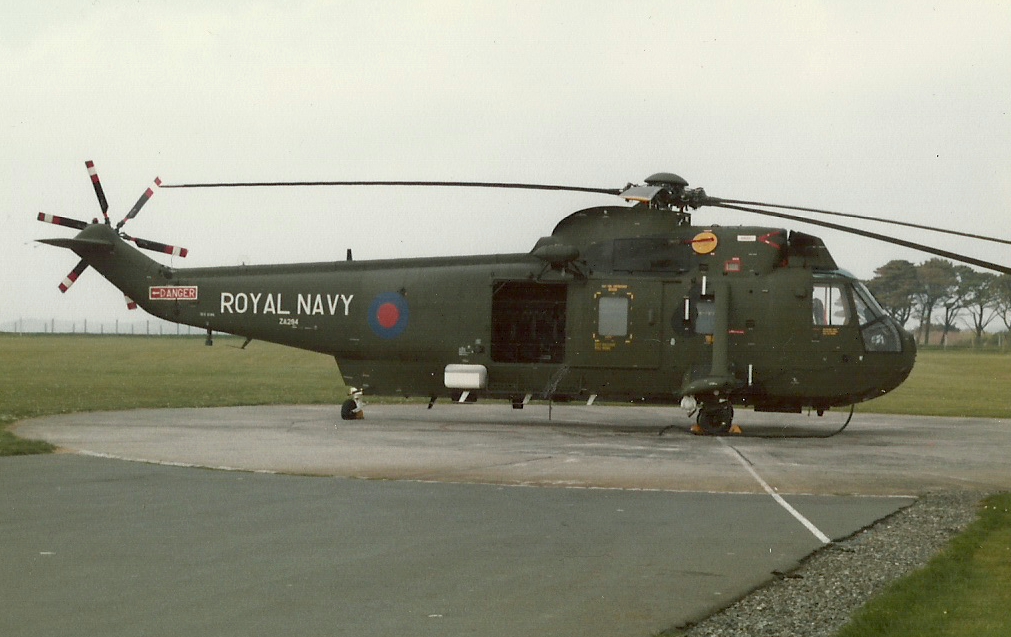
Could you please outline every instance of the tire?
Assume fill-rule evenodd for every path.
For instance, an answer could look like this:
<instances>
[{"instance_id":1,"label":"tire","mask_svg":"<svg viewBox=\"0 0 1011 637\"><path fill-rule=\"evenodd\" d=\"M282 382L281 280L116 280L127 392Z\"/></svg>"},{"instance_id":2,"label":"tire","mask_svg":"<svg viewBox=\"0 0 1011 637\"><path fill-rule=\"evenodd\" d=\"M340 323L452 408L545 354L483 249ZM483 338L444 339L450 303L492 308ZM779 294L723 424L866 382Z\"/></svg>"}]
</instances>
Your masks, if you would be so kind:
<instances>
[{"instance_id":1,"label":"tire","mask_svg":"<svg viewBox=\"0 0 1011 637\"><path fill-rule=\"evenodd\" d=\"M712 405L703 405L697 417L697 423L700 429L707 435L723 435L730 431L734 414L732 405L728 402Z\"/></svg>"}]
</instances>

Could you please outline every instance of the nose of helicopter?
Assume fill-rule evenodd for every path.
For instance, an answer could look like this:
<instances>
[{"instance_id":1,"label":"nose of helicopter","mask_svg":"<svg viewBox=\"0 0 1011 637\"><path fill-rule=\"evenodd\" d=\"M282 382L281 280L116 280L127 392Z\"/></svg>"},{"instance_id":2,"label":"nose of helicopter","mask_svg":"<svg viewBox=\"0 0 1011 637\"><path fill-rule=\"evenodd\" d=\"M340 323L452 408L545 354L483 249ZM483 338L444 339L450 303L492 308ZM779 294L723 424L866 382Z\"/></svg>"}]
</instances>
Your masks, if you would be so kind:
<instances>
[{"instance_id":1,"label":"nose of helicopter","mask_svg":"<svg viewBox=\"0 0 1011 637\"><path fill-rule=\"evenodd\" d=\"M914 366L917 350L915 338L912 333L908 332L895 322L894 323L901 336L902 348L898 359L894 361L894 371L887 386L882 388L882 394L894 389L901 385L908 377Z\"/></svg>"},{"instance_id":2,"label":"nose of helicopter","mask_svg":"<svg viewBox=\"0 0 1011 637\"><path fill-rule=\"evenodd\" d=\"M914 366L917 350L914 336L905 330L892 317L886 317L882 319L891 324L899 336L899 347L891 351L869 351L865 352L863 359L867 365L860 373L861 379L867 383L866 390L857 401L869 400L879 397L899 387L909 376Z\"/></svg>"}]
</instances>

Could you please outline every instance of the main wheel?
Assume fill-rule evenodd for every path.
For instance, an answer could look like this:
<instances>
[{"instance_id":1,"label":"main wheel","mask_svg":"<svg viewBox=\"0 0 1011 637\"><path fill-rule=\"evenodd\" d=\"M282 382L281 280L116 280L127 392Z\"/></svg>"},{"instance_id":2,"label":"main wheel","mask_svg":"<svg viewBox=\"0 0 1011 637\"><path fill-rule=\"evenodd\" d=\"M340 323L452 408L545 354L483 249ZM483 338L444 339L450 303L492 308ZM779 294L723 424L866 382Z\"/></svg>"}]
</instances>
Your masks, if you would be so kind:
<instances>
[{"instance_id":1,"label":"main wheel","mask_svg":"<svg viewBox=\"0 0 1011 637\"><path fill-rule=\"evenodd\" d=\"M707 435L720 435L728 433L731 428L734 413L732 405L728 402L722 402L714 404L704 404L700 409L697 418L697 423L700 429Z\"/></svg>"}]
</instances>

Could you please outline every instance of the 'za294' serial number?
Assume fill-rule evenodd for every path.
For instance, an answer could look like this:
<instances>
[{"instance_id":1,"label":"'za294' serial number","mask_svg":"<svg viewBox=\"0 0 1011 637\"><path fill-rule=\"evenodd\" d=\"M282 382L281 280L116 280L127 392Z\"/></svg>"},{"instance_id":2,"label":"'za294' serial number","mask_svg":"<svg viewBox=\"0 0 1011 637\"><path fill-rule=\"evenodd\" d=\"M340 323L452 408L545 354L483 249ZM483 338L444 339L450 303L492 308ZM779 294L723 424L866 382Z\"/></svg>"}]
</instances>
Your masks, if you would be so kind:
<instances>
[{"instance_id":1,"label":"'za294' serial number","mask_svg":"<svg viewBox=\"0 0 1011 637\"><path fill-rule=\"evenodd\" d=\"M283 317L279 319L279 325L286 326L297 327L299 323L299 318L291 318Z\"/></svg>"}]
</instances>

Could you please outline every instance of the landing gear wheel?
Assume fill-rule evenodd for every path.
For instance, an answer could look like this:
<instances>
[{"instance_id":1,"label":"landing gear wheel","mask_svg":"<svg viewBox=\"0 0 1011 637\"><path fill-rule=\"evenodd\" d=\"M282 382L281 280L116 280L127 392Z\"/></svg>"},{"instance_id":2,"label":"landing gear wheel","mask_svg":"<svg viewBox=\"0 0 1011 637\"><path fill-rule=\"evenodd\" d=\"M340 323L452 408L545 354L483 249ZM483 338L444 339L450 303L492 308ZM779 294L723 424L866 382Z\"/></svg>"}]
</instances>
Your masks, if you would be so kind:
<instances>
[{"instance_id":1,"label":"landing gear wheel","mask_svg":"<svg viewBox=\"0 0 1011 637\"><path fill-rule=\"evenodd\" d=\"M341 416L342 420L354 420L361 417L357 402L353 399L349 398L342 403L341 408Z\"/></svg>"},{"instance_id":2,"label":"landing gear wheel","mask_svg":"<svg viewBox=\"0 0 1011 637\"><path fill-rule=\"evenodd\" d=\"M697 418L697 423L703 434L708 435L722 435L730 432L734 413L732 405L728 402L704 405L700 409Z\"/></svg>"}]
</instances>

